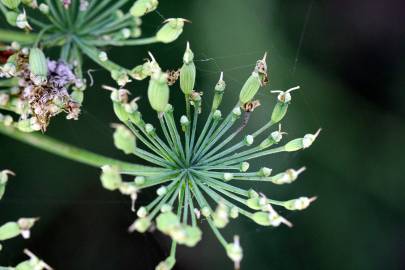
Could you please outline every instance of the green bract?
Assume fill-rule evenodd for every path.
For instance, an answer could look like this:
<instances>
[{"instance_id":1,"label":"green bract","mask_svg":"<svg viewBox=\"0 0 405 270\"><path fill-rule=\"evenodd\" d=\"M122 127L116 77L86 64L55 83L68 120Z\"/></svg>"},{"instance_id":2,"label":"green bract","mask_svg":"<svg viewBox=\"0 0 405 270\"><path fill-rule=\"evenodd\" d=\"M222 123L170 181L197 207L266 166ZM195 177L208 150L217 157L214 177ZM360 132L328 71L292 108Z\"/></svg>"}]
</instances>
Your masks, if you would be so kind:
<instances>
[{"instance_id":1,"label":"green bract","mask_svg":"<svg viewBox=\"0 0 405 270\"><path fill-rule=\"evenodd\" d=\"M251 172L248 161L277 153L295 151L309 147L319 134L308 134L284 145L278 146L285 135L280 126L273 128L283 117L274 122L271 114L263 116L268 121L255 132L242 135L252 110L246 104L251 102L258 89L267 83L266 65L264 58L258 61L254 73L255 87L243 87L240 98L224 117L218 109L225 87L225 83L222 72L219 81L211 91L215 91L213 105L206 120L201 119L203 97L202 93L193 91L195 77L187 75L187 67L192 61L192 53L187 45L182 71L184 77L179 86L185 96L185 110L180 112L178 121L174 119L174 107L169 104L169 92L167 84L167 74L162 72L152 55L151 60L147 62L152 64L148 94L149 103L157 113L160 130L150 123L145 123L137 105L135 110L119 110L115 108L126 108L131 105L125 95L119 94L119 90L114 90L112 96L115 112L127 127L119 137L121 143L117 143L118 135L114 135L117 147L121 149L135 148L133 154L154 165L155 173L116 169L108 173L111 167L103 167L102 183L110 190L118 189L124 194L132 194L132 200L137 191L156 186L156 198L150 203L138 208L138 217L130 227L130 231L146 232L155 223L158 230L172 239L173 243L169 257L158 265L156 269L171 269L175 261L175 251L177 245L195 246L201 238L198 219L202 217L207 221L215 235L223 246L228 256L238 268L243 255L238 236L231 242L226 241L220 231L236 218L243 216L262 226L278 226L282 224L291 226L290 222L278 214L273 206L281 207L289 210L303 210L314 200L304 197L287 201L277 201L253 190L238 187L239 182L253 183L254 181L273 183L278 185L292 183L305 168L297 170L292 169L272 175L271 167L254 168ZM277 104L291 102L291 89L279 94ZM122 187L133 187L133 193L124 193ZM136 176L134 180L125 181L125 175ZM198 130L198 121L202 121L202 129ZM131 147L124 147L126 138ZM138 142L134 147L134 135ZM133 135L128 135L129 129ZM172 85L172 92L176 86Z\"/></svg>"}]
</instances>

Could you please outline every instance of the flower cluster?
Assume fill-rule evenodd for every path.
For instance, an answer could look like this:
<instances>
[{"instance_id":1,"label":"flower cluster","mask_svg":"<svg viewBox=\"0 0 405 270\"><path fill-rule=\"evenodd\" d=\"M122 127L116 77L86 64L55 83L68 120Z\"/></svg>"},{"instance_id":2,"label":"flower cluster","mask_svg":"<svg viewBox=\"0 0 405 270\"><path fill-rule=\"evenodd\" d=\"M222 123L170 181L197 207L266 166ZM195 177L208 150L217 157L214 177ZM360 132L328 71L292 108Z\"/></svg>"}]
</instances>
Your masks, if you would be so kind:
<instances>
[{"instance_id":1,"label":"flower cluster","mask_svg":"<svg viewBox=\"0 0 405 270\"><path fill-rule=\"evenodd\" d=\"M248 161L282 152L291 152L308 148L317 138L319 131L280 145L286 133L281 130L280 122L284 117L291 102L291 92L300 88L295 87L285 91L272 91L278 94L276 105L263 126L253 133L244 135L242 140L238 140L255 109L260 103L254 98L258 91L268 84L266 56L257 61L255 68L241 89L238 102L226 116L219 109L226 86L222 72L218 82L214 88L214 96L209 115L200 131L197 127L202 109L202 93L195 91L196 69L193 59L193 54L188 43L180 72L179 86L185 97L185 114L176 122L174 118L174 108L169 103L169 74L161 69L152 55L146 69L149 73L148 99L152 108L156 111L161 131L157 130L155 126L144 121L135 99L129 100L129 90L104 87L112 91L111 97L115 114L123 124L115 124L114 142L116 147L128 154L132 154L156 166L156 171L128 170L112 164L102 166L101 184L108 190L116 190L131 197L133 203L132 207L138 217L130 227L129 231L145 232L155 228L172 239L173 243L169 257L157 266L156 270L171 269L175 263L176 246L180 244L190 247L195 246L201 239L202 233L198 226L200 218L206 220L228 255L238 270L243 256L239 236L235 236L233 241L226 240L220 232L231 220L243 216L260 225L277 227L282 224L292 226L290 221L279 214L275 207L279 207L294 211L306 209L315 198L303 197L285 201L277 201L252 188L248 189L239 187L237 183L265 182L279 185L293 183L306 168L292 169L272 175L272 168L266 167L249 171L250 167ZM147 205L135 207L135 201L140 191L155 186L157 197ZM135 176L132 181L126 181L122 178L129 175ZM138 141L147 148L139 147ZM256 144L260 136L264 137ZM171 88L174 82L170 80Z\"/></svg>"},{"instance_id":2,"label":"flower cluster","mask_svg":"<svg viewBox=\"0 0 405 270\"><path fill-rule=\"evenodd\" d=\"M145 75L141 72L143 65L128 69L110 60L106 51L108 47L145 45L158 42L169 43L177 39L183 31L184 24L187 20L180 18L172 18L165 20L163 25L153 37L141 38L141 17L155 10L158 5L158 0L139 0L134 2L129 10L121 10L131 0L106 0L100 1L68 0L46 1L28 0L0 0L0 10L10 25L21 29L28 33L4 32L8 35L0 36L0 41L14 41L7 45L0 44L0 71L0 95L0 109L13 111L21 115L24 122L20 125L22 130L30 131L40 129L44 131L49 123L49 118L63 111L68 113L67 119L77 119L83 99L83 92L87 86L83 70L83 55L88 57L110 73L112 78L122 87L133 79L138 80L145 79ZM47 60L43 52L46 48L60 48L60 58L56 61ZM13 97L23 101L17 104L12 102ZM35 116L28 120L27 115ZM25 106L25 101L29 102L29 106Z\"/></svg>"},{"instance_id":3,"label":"flower cluster","mask_svg":"<svg viewBox=\"0 0 405 270\"><path fill-rule=\"evenodd\" d=\"M25 239L30 238L30 230L38 219L36 218L21 218L14 222L8 222L0 226L0 242L1 242L17 237L21 235ZM15 267L4 267L0 266L0 269L19 270L49 270L53 269L44 262L36 257L33 253L28 250L24 250L24 252L30 259L20 263ZM14 175L13 171L5 170L0 171L0 201L4 194L6 187L8 181L9 175ZM3 246L0 243L0 252Z\"/></svg>"}]
</instances>

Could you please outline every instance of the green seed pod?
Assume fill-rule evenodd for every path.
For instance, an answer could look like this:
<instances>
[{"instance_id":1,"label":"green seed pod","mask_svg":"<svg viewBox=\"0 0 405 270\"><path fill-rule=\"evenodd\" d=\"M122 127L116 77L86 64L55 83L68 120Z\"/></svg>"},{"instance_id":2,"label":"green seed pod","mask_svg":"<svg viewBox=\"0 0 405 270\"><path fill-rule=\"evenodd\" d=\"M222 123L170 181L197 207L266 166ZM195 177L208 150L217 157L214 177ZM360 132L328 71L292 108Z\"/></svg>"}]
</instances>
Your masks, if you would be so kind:
<instances>
[{"instance_id":1,"label":"green seed pod","mask_svg":"<svg viewBox=\"0 0 405 270\"><path fill-rule=\"evenodd\" d=\"M128 113L125 109L124 105L121 103L117 102L113 102L113 109L115 114L119 120L125 123L129 118L129 114Z\"/></svg>"},{"instance_id":2,"label":"green seed pod","mask_svg":"<svg viewBox=\"0 0 405 270\"><path fill-rule=\"evenodd\" d=\"M13 11L8 11L5 13L6 21L12 26L16 26L17 16L18 18L18 13L17 13Z\"/></svg>"},{"instance_id":3,"label":"green seed pod","mask_svg":"<svg viewBox=\"0 0 405 270\"><path fill-rule=\"evenodd\" d=\"M46 58L43 52L43 51L38 48L33 48L30 50L29 61L29 67L31 72L30 77L33 82L37 85L41 85L47 82L48 69L47 62Z\"/></svg>"},{"instance_id":4,"label":"green seed pod","mask_svg":"<svg viewBox=\"0 0 405 270\"><path fill-rule=\"evenodd\" d=\"M288 106L289 105L288 103L278 102L277 103L274 108L272 113L271 120L273 123L277 123L281 121L283 119L287 112Z\"/></svg>"},{"instance_id":5,"label":"green seed pod","mask_svg":"<svg viewBox=\"0 0 405 270\"><path fill-rule=\"evenodd\" d=\"M240 93L239 100L241 104L244 104L251 101L254 97L258 91L261 85L261 84L258 72L253 72L251 75L244 84Z\"/></svg>"},{"instance_id":6,"label":"green seed pod","mask_svg":"<svg viewBox=\"0 0 405 270\"><path fill-rule=\"evenodd\" d=\"M130 154L135 152L136 146L136 142L134 134L127 128L123 125L115 125L115 131L113 135L114 143L114 144L116 148L121 150L126 154Z\"/></svg>"},{"instance_id":7,"label":"green seed pod","mask_svg":"<svg viewBox=\"0 0 405 270\"><path fill-rule=\"evenodd\" d=\"M287 143L284 147L285 151L290 152L298 151L299 150L303 149L303 139L301 138L297 138Z\"/></svg>"},{"instance_id":8,"label":"green seed pod","mask_svg":"<svg viewBox=\"0 0 405 270\"><path fill-rule=\"evenodd\" d=\"M187 43L187 47L183 57L183 65L180 71L180 87L184 94L186 95L190 95L194 88L196 76L196 69L195 65L193 61L194 55L190 48L188 41Z\"/></svg>"},{"instance_id":9,"label":"green seed pod","mask_svg":"<svg viewBox=\"0 0 405 270\"><path fill-rule=\"evenodd\" d=\"M247 146L251 146L252 145L254 141L254 137L252 135L249 135L245 136L244 140L244 144Z\"/></svg>"},{"instance_id":10,"label":"green seed pod","mask_svg":"<svg viewBox=\"0 0 405 270\"><path fill-rule=\"evenodd\" d=\"M21 2L21 0L1 0L1 1L4 5L10 9L17 9Z\"/></svg>"},{"instance_id":11,"label":"green seed pod","mask_svg":"<svg viewBox=\"0 0 405 270\"><path fill-rule=\"evenodd\" d=\"M229 181L233 179L234 177L235 176L231 173L227 173L229 172L223 174L223 178L225 181Z\"/></svg>"},{"instance_id":12,"label":"green seed pod","mask_svg":"<svg viewBox=\"0 0 405 270\"><path fill-rule=\"evenodd\" d=\"M286 209L294 211L295 210L303 210L307 208L312 202L316 200L316 197L309 198L307 197L300 197L300 198L287 201L283 204Z\"/></svg>"},{"instance_id":13,"label":"green seed pod","mask_svg":"<svg viewBox=\"0 0 405 270\"><path fill-rule=\"evenodd\" d=\"M249 189L248 194L249 198L258 198L259 196L259 195L255 190L251 189Z\"/></svg>"},{"instance_id":14,"label":"green seed pod","mask_svg":"<svg viewBox=\"0 0 405 270\"><path fill-rule=\"evenodd\" d=\"M258 197L253 197L255 198L251 198L246 201L246 205L250 208L254 210L260 210L262 206L260 203L260 198Z\"/></svg>"},{"instance_id":15,"label":"green seed pod","mask_svg":"<svg viewBox=\"0 0 405 270\"><path fill-rule=\"evenodd\" d=\"M144 185L146 181L145 177L143 176L136 176L134 180L135 184L139 186Z\"/></svg>"},{"instance_id":16,"label":"green seed pod","mask_svg":"<svg viewBox=\"0 0 405 270\"><path fill-rule=\"evenodd\" d=\"M184 22L188 20L186 20L181 18L171 18L164 21L164 26L157 32L156 37L157 40L164 43L168 43L172 42L178 38L181 34L183 32Z\"/></svg>"},{"instance_id":17,"label":"green seed pod","mask_svg":"<svg viewBox=\"0 0 405 270\"><path fill-rule=\"evenodd\" d=\"M48 15L49 13L49 6L47 4L41 3L39 6L39 11L45 15Z\"/></svg>"},{"instance_id":18,"label":"green seed pod","mask_svg":"<svg viewBox=\"0 0 405 270\"><path fill-rule=\"evenodd\" d=\"M201 214L205 217L209 217L212 213L211 209L207 206L205 206L201 208Z\"/></svg>"},{"instance_id":19,"label":"green seed pod","mask_svg":"<svg viewBox=\"0 0 405 270\"><path fill-rule=\"evenodd\" d=\"M118 167L114 166L106 165L101 168L102 169L102 173L100 179L104 188L113 191L118 189L122 183L122 180Z\"/></svg>"},{"instance_id":20,"label":"green seed pod","mask_svg":"<svg viewBox=\"0 0 405 270\"><path fill-rule=\"evenodd\" d=\"M264 226L270 226L271 224L271 220L270 213L266 212L257 212L252 215L252 220L258 224Z\"/></svg>"},{"instance_id":21,"label":"green seed pod","mask_svg":"<svg viewBox=\"0 0 405 270\"><path fill-rule=\"evenodd\" d=\"M267 177L271 175L272 169L266 167L262 167L259 172L259 175L265 177Z\"/></svg>"},{"instance_id":22,"label":"green seed pod","mask_svg":"<svg viewBox=\"0 0 405 270\"><path fill-rule=\"evenodd\" d=\"M220 110L215 110L213 114L213 119L217 121L221 119L222 118L222 114Z\"/></svg>"},{"instance_id":23,"label":"green seed pod","mask_svg":"<svg viewBox=\"0 0 405 270\"><path fill-rule=\"evenodd\" d=\"M221 72L219 81L217 83L215 87L215 92L213 100L212 107L211 111L213 112L218 109L219 105L221 104L224 91L226 87L226 84L224 80L223 79L223 72Z\"/></svg>"},{"instance_id":24,"label":"green seed pod","mask_svg":"<svg viewBox=\"0 0 405 270\"><path fill-rule=\"evenodd\" d=\"M230 209L230 213L229 214L232 219L234 219L238 218L239 214L239 209L237 207L233 207Z\"/></svg>"},{"instance_id":25,"label":"green seed pod","mask_svg":"<svg viewBox=\"0 0 405 270\"><path fill-rule=\"evenodd\" d=\"M219 203L215 211L212 215L213 221L214 221L214 225L218 228L224 228L229 222L229 211L228 206L222 203Z\"/></svg>"},{"instance_id":26,"label":"green seed pod","mask_svg":"<svg viewBox=\"0 0 405 270\"><path fill-rule=\"evenodd\" d=\"M174 266L176 262L175 257L171 257L173 256L169 257L165 260L161 262L156 266L155 270L169 270L173 269Z\"/></svg>"},{"instance_id":27,"label":"green seed pod","mask_svg":"<svg viewBox=\"0 0 405 270\"><path fill-rule=\"evenodd\" d=\"M4 171L0 171L0 200L1 200L5 192L6 186L8 181L8 177L9 175L13 175L15 174L11 171L7 170L2 170Z\"/></svg>"},{"instance_id":28,"label":"green seed pod","mask_svg":"<svg viewBox=\"0 0 405 270\"><path fill-rule=\"evenodd\" d=\"M158 4L158 0L137 0L132 6L130 10L130 14L135 17L139 17L144 16L144 15L153 11L157 8Z\"/></svg>"},{"instance_id":29,"label":"green seed pod","mask_svg":"<svg viewBox=\"0 0 405 270\"><path fill-rule=\"evenodd\" d=\"M183 244L189 247L193 247L201 240L202 234L201 230L196 226L189 226L187 225L185 226L186 238Z\"/></svg>"},{"instance_id":30,"label":"green seed pod","mask_svg":"<svg viewBox=\"0 0 405 270\"><path fill-rule=\"evenodd\" d=\"M148 88L148 98L152 108L158 112L163 112L165 111L169 101L169 87L167 84L167 74L160 71L151 76L151 77Z\"/></svg>"},{"instance_id":31,"label":"green seed pod","mask_svg":"<svg viewBox=\"0 0 405 270\"><path fill-rule=\"evenodd\" d=\"M15 222L8 222L0 227L0 241L2 241L17 237L18 236L21 234L21 230L19 225Z\"/></svg>"},{"instance_id":32,"label":"green seed pod","mask_svg":"<svg viewBox=\"0 0 405 270\"><path fill-rule=\"evenodd\" d=\"M241 172L245 172L249 169L250 165L248 162L241 162L239 168L240 166L240 170Z\"/></svg>"},{"instance_id":33,"label":"green seed pod","mask_svg":"<svg viewBox=\"0 0 405 270\"><path fill-rule=\"evenodd\" d=\"M111 73L111 77L116 81L119 86L124 86L128 83L132 81L129 79L127 71L123 70L112 70Z\"/></svg>"},{"instance_id":34,"label":"green seed pod","mask_svg":"<svg viewBox=\"0 0 405 270\"><path fill-rule=\"evenodd\" d=\"M272 183L280 185L285 184L289 184L295 181L302 172L307 168L303 167L298 170L290 169L282 173L280 173L272 177L271 182L274 182Z\"/></svg>"}]
</instances>

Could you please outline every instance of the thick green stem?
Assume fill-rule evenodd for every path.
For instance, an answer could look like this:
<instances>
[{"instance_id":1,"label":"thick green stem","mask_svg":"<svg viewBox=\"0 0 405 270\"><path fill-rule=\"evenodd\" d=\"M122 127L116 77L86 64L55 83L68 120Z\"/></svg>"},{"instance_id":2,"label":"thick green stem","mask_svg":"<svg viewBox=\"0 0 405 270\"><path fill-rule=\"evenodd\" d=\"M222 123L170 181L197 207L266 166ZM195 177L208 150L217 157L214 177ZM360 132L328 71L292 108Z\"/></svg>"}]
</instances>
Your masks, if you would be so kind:
<instances>
[{"instance_id":1,"label":"thick green stem","mask_svg":"<svg viewBox=\"0 0 405 270\"><path fill-rule=\"evenodd\" d=\"M117 160L93 153L89 151L72 146L38 133L24 133L12 127L7 127L0 123L0 133L1 133L15 139L51 153L57 155L79 162L96 167L100 167L104 165L116 165L120 167L120 169L137 173L141 175L148 175L162 172L161 168L139 165Z\"/></svg>"},{"instance_id":2,"label":"thick green stem","mask_svg":"<svg viewBox=\"0 0 405 270\"><path fill-rule=\"evenodd\" d=\"M35 34L20 32L9 30L0 29L0 41L5 42L12 42L14 41L22 43L34 43L37 37L37 34Z\"/></svg>"}]
</instances>

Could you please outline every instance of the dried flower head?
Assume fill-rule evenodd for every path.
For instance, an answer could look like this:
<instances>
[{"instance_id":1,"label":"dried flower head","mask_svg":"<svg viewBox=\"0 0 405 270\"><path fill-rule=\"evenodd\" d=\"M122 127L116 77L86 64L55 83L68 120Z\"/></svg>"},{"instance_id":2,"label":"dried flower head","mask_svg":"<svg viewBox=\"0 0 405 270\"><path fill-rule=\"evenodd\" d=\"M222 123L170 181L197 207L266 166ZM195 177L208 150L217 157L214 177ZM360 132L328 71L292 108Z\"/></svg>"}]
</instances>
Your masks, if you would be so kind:
<instances>
[{"instance_id":1,"label":"dried flower head","mask_svg":"<svg viewBox=\"0 0 405 270\"><path fill-rule=\"evenodd\" d=\"M131 102L127 98L119 99L121 89L111 89L115 114L125 124L117 126L114 136L115 145L127 154L132 154L156 166L156 171L150 172L123 170L116 166L108 165L104 166L101 179L104 186L111 190L117 190L126 195L130 194L134 204L135 194L147 188L156 187L157 197L148 204L138 208L136 221L130 226L129 231L145 232L155 227L173 240L171 255L155 269L172 269L175 261L175 250L177 245L195 246L201 238L198 219L205 218L237 270L244 255L238 235L233 242L228 242L220 231L236 218L243 216L260 225L277 227L283 224L292 227L291 223L277 212L276 207L292 210L304 210L315 198L301 197L297 199L282 201L271 199L251 188L246 189L238 186L239 182L251 183L264 182L280 185L294 182L305 169L292 169L273 175L271 168L266 167L251 171L248 161L283 152L297 151L308 147L315 139L318 134L309 134L281 145L281 141L286 133L282 131L279 123L284 117L291 100L278 98L275 108L269 112L268 119L262 127L253 133L245 135L239 142L237 138L247 124L246 114L254 114L253 109L259 105L258 101L252 101L258 91L266 85L267 67L264 56L258 63L255 69L242 88L239 100L225 117L218 109L226 86L222 72L218 83L215 88L213 105L201 131L197 129L197 122L202 120L200 116L203 101L202 94L188 88L194 85L194 76L187 67L180 70L180 79L183 71L187 73L180 87L186 97L186 115L181 116L179 123L174 119L174 108L169 104L166 96L162 97L157 93L168 91L168 82L158 67L152 73L148 92L152 90L158 92L149 96L150 103L156 111L163 138L155 126L144 121L138 107L132 111L127 109ZM129 175L137 176L133 181L127 181L123 178ZM189 65L194 61L191 56L184 64ZM187 44L186 54L190 54L191 50ZM159 67L153 58L150 62ZM277 130L270 131L275 125ZM135 144L135 138L140 142ZM125 192L130 187L131 192ZM229 133L236 124L234 130Z\"/></svg>"}]
</instances>

